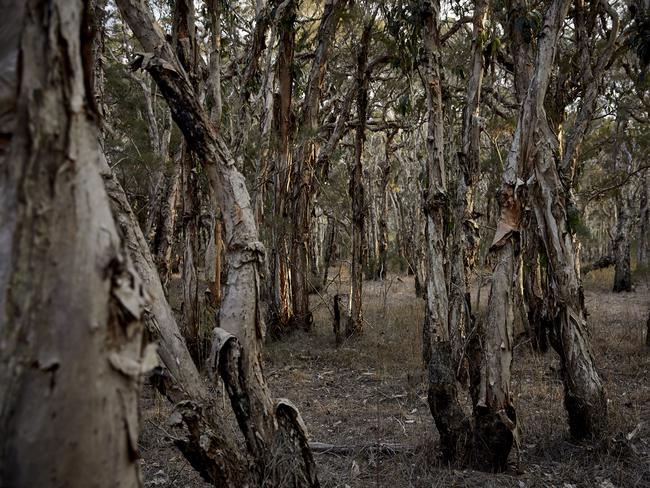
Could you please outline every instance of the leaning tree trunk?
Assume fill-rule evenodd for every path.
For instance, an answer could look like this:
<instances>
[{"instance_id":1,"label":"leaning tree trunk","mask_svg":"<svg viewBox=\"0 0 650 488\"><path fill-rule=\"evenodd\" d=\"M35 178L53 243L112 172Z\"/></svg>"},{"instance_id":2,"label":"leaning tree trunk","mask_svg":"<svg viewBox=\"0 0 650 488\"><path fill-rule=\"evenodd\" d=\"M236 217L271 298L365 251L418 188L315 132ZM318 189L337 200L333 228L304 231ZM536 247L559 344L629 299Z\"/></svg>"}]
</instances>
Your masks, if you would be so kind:
<instances>
[{"instance_id":1,"label":"leaning tree trunk","mask_svg":"<svg viewBox=\"0 0 650 488\"><path fill-rule=\"evenodd\" d=\"M579 262L571 221L575 219L575 206L572 193L573 181L577 173L578 149L587 132L594 113L601 83L605 72L620 42L618 13L605 2L601 5L612 21L607 41L600 52L594 50L593 46L583 43L580 51L581 75L584 86L575 120L569 130L563 148L545 119L540 117L539 123L540 137L538 153L534 160L534 184L531 192L531 201L548 261L549 314L553 323L551 342L561 358L564 373L565 407L568 413L571 435L578 439L599 437L607 426L607 403L604 389L593 358L586 330L587 316L580 277ZM586 39L585 13L578 9L575 21L581 39ZM598 61L592 63L594 56Z\"/></svg>"},{"instance_id":2,"label":"leaning tree trunk","mask_svg":"<svg viewBox=\"0 0 650 488\"><path fill-rule=\"evenodd\" d=\"M487 314L484 324L484 360L478 400L475 410L476 435L484 441L476 445L479 463L489 465L498 470L505 469L516 426L516 416L510 392L510 385L515 309L520 263L520 249L519 233L521 218L521 195L518 189L523 184L518 177L525 161L534 155L535 136L539 120L545 117L543 104L549 81L558 38L569 6L570 0L554 0L546 12L539 39L535 67L526 96L520 110L518 122L506 163L501 186L497 195L500 209L497 230L490 248L494 265Z\"/></svg>"},{"instance_id":3,"label":"leaning tree trunk","mask_svg":"<svg viewBox=\"0 0 650 488\"><path fill-rule=\"evenodd\" d=\"M172 310L167 300L149 248L122 187L112 173L103 157L100 166L113 215L129 250L129 254L149 296L149 305L145 310L143 321L152 339L156 341L160 363L151 380L156 387L174 406L174 412L179 414L185 429L184 435L175 437L175 443L190 463L206 481L218 486L232 487L243 486L250 482L246 464L236 447L236 441L224 426L227 422L216 401L216 397L210 394L199 373L181 334Z\"/></svg>"},{"instance_id":4,"label":"leaning tree trunk","mask_svg":"<svg viewBox=\"0 0 650 488\"><path fill-rule=\"evenodd\" d=\"M3 41L0 45L0 133L0 329L2 336L0 354L0 485L16 487L139 487L138 404L142 374L145 369L141 318L145 305L145 294L116 228L98 169L99 149L97 119L92 97L92 31L81 21L91 16L81 1L62 0L5 2L0 29Z\"/></svg>"},{"instance_id":5,"label":"leaning tree trunk","mask_svg":"<svg viewBox=\"0 0 650 488\"><path fill-rule=\"evenodd\" d=\"M349 195L352 201L352 242L351 285L351 303L350 314L346 327L346 336L349 337L361 334L363 330L362 299L364 251L366 212L363 178L363 167L362 163L365 134L366 116L368 100L369 75L367 71L368 55L372 25L372 21L368 21L364 28L357 57L357 72L356 76L357 88L357 115L358 121L356 129L355 140L354 162L350 169Z\"/></svg>"},{"instance_id":6,"label":"leaning tree trunk","mask_svg":"<svg viewBox=\"0 0 650 488\"><path fill-rule=\"evenodd\" d=\"M228 278L219 315L220 327L215 329L211 364L223 380L252 462L250 468L251 476L261 486L279 486L288 480L291 487L319 487L311 451L308 446L304 425L296 408L286 401L273 403L262 370L261 348L265 332L260 307L260 269L264 261L264 248L259 240L254 216L244 178L237 168L219 133L215 129L202 106L191 82L151 15L139 0L118 0L117 4L127 22L147 53L136 62L151 74L169 105L174 119L183 133L191 149L202 163L210 183L218 196L223 215L225 235L228 246L227 258Z\"/></svg>"}]
</instances>

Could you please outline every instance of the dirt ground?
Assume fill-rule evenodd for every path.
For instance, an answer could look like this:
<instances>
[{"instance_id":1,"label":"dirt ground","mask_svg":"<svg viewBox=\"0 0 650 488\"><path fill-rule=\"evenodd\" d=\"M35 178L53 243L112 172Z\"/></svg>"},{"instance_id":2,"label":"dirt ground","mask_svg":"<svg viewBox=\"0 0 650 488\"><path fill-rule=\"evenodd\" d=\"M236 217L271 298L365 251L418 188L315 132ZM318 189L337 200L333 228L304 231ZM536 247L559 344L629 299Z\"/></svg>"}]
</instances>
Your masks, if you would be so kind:
<instances>
[{"instance_id":1,"label":"dirt ground","mask_svg":"<svg viewBox=\"0 0 650 488\"><path fill-rule=\"evenodd\" d=\"M392 276L383 282L364 282L365 336L334 346L330 309L334 293L347 293L348 283L339 275L328 288L312 296L315 329L310 333L300 332L282 341L267 343L265 369L273 394L290 399L299 407L313 441L336 445L336 449L315 454L322 487L369 487L544 487L575 488L650 487L650 351L645 345L645 323L650 305L649 276L637 276L634 293L611 294L612 273L606 270L590 274L585 285L591 339L597 363L607 388L610 427L607 436L597 442L575 444L569 438L557 355L551 351L541 355L532 351L527 343L519 344L514 352L512 390L523 435L520 449L513 449L510 466L505 473L493 474L442 467L438 460L438 436L426 400L426 383L421 361L421 328L424 303L414 296L412 278ZM145 486L173 487L201 487L206 486L174 447L165 426L170 407L147 386L143 394L143 431L140 442ZM489 287L481 289L481 310L485 305Z\"/></svg>"}]
</instances>

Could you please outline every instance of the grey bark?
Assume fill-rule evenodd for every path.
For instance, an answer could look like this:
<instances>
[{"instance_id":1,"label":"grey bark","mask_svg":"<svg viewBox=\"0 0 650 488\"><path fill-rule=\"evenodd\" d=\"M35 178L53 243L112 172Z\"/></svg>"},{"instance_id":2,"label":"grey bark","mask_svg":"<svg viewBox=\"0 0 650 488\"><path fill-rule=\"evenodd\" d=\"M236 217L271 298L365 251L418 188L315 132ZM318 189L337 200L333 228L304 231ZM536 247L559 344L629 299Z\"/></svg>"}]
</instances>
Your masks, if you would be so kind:
<instances>
[{"instance_id":1,"label":"grey bark","mask_svg":"<svg viewBox=\"0 0 650 488\"><path fill-rule=\"evenodd\" d=\"M5 1L0 28L0 75L10 88L0 96L1 131L0 148L0 416L0 484L15 487L140 487L138 455L138 403L142 374L146 367L141 319L146 302L142 284L129 259L113 219L98 168L99 155L97 117L92 98L92 33L82 21L88 14L82 1Z\"/></svg>"},{"instance_id":2,"label":"grey bark","mask_svg":"<svg viewBox=\"0 0 650 488\"><path fill-rule=\"evenodd\" d=\"M225 240L228 244L227 258L228 278L219 315L220 327L215 329L211 362L224 382L251 460L250 472L253 479L261 485L280 487L288 477L290 486L303 487L319 487L312 455L307 444L305 429L297 409L284 401L274 404L263 374L261 352L265 331L260 309L260 267L264 261L264 247L259 241L255 220L243 175L236 169L235 164L219 133L211 123L197 96L190 80L146 8L139 0L117 0L118 7L146 52L138 61L153 77L170 107L174 119L183 133L191 149L201 162L209 180L219 198L219 204L223 212ZM292 463L282 472L277 460L289 459Z\"/></svg>"}]
</instances>

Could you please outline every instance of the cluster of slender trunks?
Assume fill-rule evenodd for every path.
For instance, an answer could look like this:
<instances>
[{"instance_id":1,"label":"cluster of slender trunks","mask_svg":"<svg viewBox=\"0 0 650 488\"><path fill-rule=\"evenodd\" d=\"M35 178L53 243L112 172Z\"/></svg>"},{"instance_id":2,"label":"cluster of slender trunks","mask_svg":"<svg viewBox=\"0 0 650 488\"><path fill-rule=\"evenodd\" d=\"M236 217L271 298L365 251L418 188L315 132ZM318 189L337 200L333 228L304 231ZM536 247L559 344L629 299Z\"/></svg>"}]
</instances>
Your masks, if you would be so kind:
<instances>
[{"instance_id":1,"label":"cluster of slender trunks","mask_svg":"<svg viewBox=\"0 0 650 488\"><path fill-rule=\"evenodd\" d=\"M143 375L152 372L153 384L173 403L177 446L206 480L218 486L320 486L301 414L287 399L273 400L262 370L262 345L266 335L262 295L269 301L271 334L278 335L295 325L310 329L309 292L318 277L310 276L310 237L316 181L328 171L329 157L344 134L353 102L356 106L354 158L349 166L352 207L352 283L347 336L361 334L365 210L362 160L370 75L387 58L369 58L368 47L374 20L365 18L353 87L339 101L340 111L322 148L315 139L325 66L347 0L326 0L297 125L291 122L296 1L273 2L258 14L260 25L272 24L278 38L277 85L267 136L278 139L263 165L273 161L271 250L268 256L259 238L260 194L252 198L220 131L221 105L218 79L209 80L211 109L207 111L199 94L193 1L177 0L171 43L164 35L142 0L116 0L119 10L144 49L132 66L146 71L155 82L186 142L160 196L162 225L148 224L147 235L155 228L152 250L102 152L98 109L93 99L93 33L82 29L92 7L76 0L14 2L15 43L0 54L10 62L18 96L10 107L11 129L2 132L0 190L0 330L1 334L0 427L2 431L0 475L11 486L82 486L90 478L99 486L138 486L138 397ZM590 75L574 127L562 152L544 105L558 41L570 0L551 1L536 41L516 43L514 74L521 108L498 194L500 217L490 250L493 268L487 316L480 325L470 307L469 286L479 248L472 195L479 174L480 114L484 31L490 9L487 0L475 1L471 67L459 152L452 165L445 160L441 68L440 1L421 1L422 44L426 59L422 73L428 111L425 197L422 201L426 246L424 357L429 379L429 405L440 435L444 461L502 471L517 435L517 418L510 390L514 321L524 314L529 323L541 322L562 362L570 432L577 438L597 437L606 426L606 397L589 345L577 254L569 222L576 151L588 125L604 67L616 47L618 21L611 9L611 38ZM198 338L197 219L197 201L182 201L184 309L179 325L164 294L170 270L170 245L177 195L197 195L195 176L200 169L209 181L211 208L210 289L219 310L209 352L183 340L181 332ZM214 381L224 383L246 450L241 453L236 435L224 428L227 414L200 377L195 362L208 364ZM541 291L536 268L522 268L522 256L544 253L550 286ZM513 0L504 23L515 37L523 3ZM219 73L219 34L213 31L211 71ZM469 385L472 415L459 403L459 388ZM63 457L51 458L62 439L66 439ZM220 283L223 241L227 281ZM211 2L213 25L218 25L218 2ZM390 137L382 172L389 174ZM589 36L577 9L574 21ZM378 252L384 274L387 248ZM157 361L149 340L158 342ZM109 465L113 475L97 478ZM386 235L385 219L378 230Z\"/></svg>"}]
</instances>

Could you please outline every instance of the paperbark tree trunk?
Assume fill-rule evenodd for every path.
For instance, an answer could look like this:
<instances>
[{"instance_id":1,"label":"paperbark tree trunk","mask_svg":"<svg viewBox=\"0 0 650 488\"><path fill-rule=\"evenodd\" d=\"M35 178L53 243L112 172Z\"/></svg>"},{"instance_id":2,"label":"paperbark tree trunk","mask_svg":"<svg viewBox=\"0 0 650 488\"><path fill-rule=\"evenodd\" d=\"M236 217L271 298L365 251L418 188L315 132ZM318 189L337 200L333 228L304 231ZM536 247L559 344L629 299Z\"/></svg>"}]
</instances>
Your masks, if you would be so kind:
<instances>
[{"instance_id":1,"label":"paperbark tree trunk","mask_svg":"<svg viewBox=\"0 0 650 488\"><path fill-rule=\"evenodd\" d=\"M309 240L311 224L312 196L314 190L316 158L316 136L318 125L319 104L329 51L341 15L347 2L346 0L326 0L317 36L317 44L298 121L298 135L297 148L293 159L291 188L292 192L291 219L292 228L291 241L291 282L294 311L294 321L309 331L313 322L313 318L309 310L309 275L310 271L309 260Z\"/></svg>"},{"instance_id":2,"label":"paperbark tree trunk","mask_svg":"<svg viewBox=\"0 0 650 488\"><path fill-rule=\"evenodd\" d=\"M639 228L637 250L637 266L645 266L649 264L650 246L650 173L647 173L643 178L641 185L639 204Z\"/></svg>"},{"instance_id":3,"label":"paperbark tree trunk","mask_svg":"<svg viewBox=\"0 0 650 488\"><path fill-rule=\"evenodd\" d=\"M480 173L480 135L481 131L480 110L480 99L483 74L483 47L484 29L488 11L488 1L480 0L474 3L472 45L472 69L468 82L466 103L463 114L461 141L461 150L457 156L458 166L454 172L456 178L452 203L453 228L450 238L450 254L449 325L452 348L452 358L455 369L462 374L467 369L460 364L464 340L473 322L470 297L470 276L473 271L479 247L479 238L478 227L473 218L474 206L473 190ZM480 366L474 363L471 369L476 372Z\"/></svg>"},{"instance_id":4,"label":"paperbark tree trunk","mask_svg":"<svg viewBox=\"0 0 650 488\"><path fill-rule=\"evenodd\" d=\"M181 183L180 188L182 207L181 227L183 238L182 282L183 298L182 306L183 322L183 332L191 355L199 367L203 364L206 354L204 350L200 327L200 313L198 268L199 252L198 237L200 206L198 176L198 162L188 148L188 141L183 141L181 148ZM196 43L195 15L193 2L188 0L177 0L174 4L172 23L172 43L181 64L187 73L195 89L198 89L198 51Z\"/></svg>"},{"instance_id":5,"label":"paperbark tree trunk","mask_svg":"<svg viewBox=\"0 0 650 488\"><path fill-rule=\"evenodd\" d=\"M190 354L166 297L149 248L122 188L103 158L100 161L100 168L115 220L126 242L129 254L149 296L149 305L145 310L143 321L152 339L156 341L160 365L152 377L152 382L174 407L174 411L179 413L185 428L184 436L176 438L175 443L189 462L205 480L215 485L228 487L245 486L251 482L244 459L237 450L237 442L224 427L227 421L203 381Z\"/></svg>"},{"instance_id":6,"label":"paperbark tree trunk","mask_svg":"<svg viewBox=\"0 0 650 488\"><path fill-rule=\"evenodd\" d=\"M368 101L369 75L367 70L369 45L373 22L368 20L364 27L357 56L357 71L356 75L357 91L357 115L358 121L356 129L355 140L354 162L350 167L349 195L352 201L352 242L351 285L351 303L350 314L346 327L346 337L361 335L363 331L362 302L363 278L363 267L365 255L364 234L366 220L365 191L363 180L363 153L365 137L366 116Z\"/></svg>"},{"instance_id":7,"label":"paperbark tree trunk","mask_svg":"<svg viewBox=\"0 0 650 488\"><path fill-rule=\"evenodd\" d=\"M510 384L515 308L520 262L520 248L519 233L521 218L521 195L518 191L523 182L518 178L526 160L534 155L535 135L538 129L539 120L545 117L543 104L548 86L559 34L570 3L570 0L554 0L546 11L538 42L538 49L534 69L526 96L520 110L517 126L504 170L501 186L497 195L500 211L496 232L490 250L494 264L487 314L484 324L484 361L478 400L474 411L477 434L484 442L477 444L477 457L484 463L500 470L506 467L508 454L511 448L517 420L510 392Z\"/></svg>"},{"instance_id":8,"label":"paperbark tree trunk","mask_svg":"<svg viewBox=\"0 0 650 488\"><path fill-rule=\"evenodd\" d=\"M379 166L380 175L379 184L379 202L380 200L378 219L378 257L376 271L375 275L376 279L383 280L387 273L388 235L388 217L389 211L388 202L389 198L388 193L388 187L390 182L391 166L391 145L397 131L390 131L386 134L384 153L384 157Z\"/></svg>"},{"instance_id":9,"label":"paperbark tree trunk","mask_svg":"<svg viewBox=\"0 0 650 488\"><path fill-rule=\"evenodd\" d=\"M611 28L602 50L596 51L587 42L584 5L578 5L575 16L576 31L581 47L580 51L581 71L584 86L574 123L567 132L566 141L562 152L560 142L543 117L539 119L540 142L534 168L534 182L530 199L539 228L539 232L549 264L548 307L553 326L550 339L553 346L560 356L564 373L565 407L568 413L571 435L577 439L598 437L605 429L607 422L607 403L603 386L594 361L587 334L587 316L580 276L579 261L571 225L577 211L573 201L572 186L577 171L578 149L590 125L604 73L620 42L618 14L607 2L600 4L611 19ZM595 53L599 54L594 65L591 61Z\"/></svg>"},{"instance_id":10,"label":"paperbark tree trunk","mask_svg":"<svg viewBox=\"0 0 650 488\"><path fill-rule=\"evenodd\" d=\"M440 76L441 48L439 35L440 5L439 0L428 0L422 4L421 11L423 26L423 42L426 59L426 69L423 81L427 100L428 115L425 200L423 206L426 224L425 229L427 266L426 273L426 304L423 328L423 358L428 370L428 403L440 436L442 457L447 462L452 462L465 457L468 427L467 420L458 401L456 378L448 320L448 295L445 265L445 215L448 201L445 160L443 155L444 143L443 111Z\"/></svg>"},{"instance_id":11,"label":"paperbark tree trunk","mask_svg":"<svg viewBox=\"0 0 650 488\"><path fill-rule=\"evenodd\" d=\"M289 189L291 184L292 164L291 156L292 114L293 65L294 55L295 33L294 25L297 7L295 1L289 0L278 17L279 50L277 60L278 92L274 98L274 128L278 141L273 174L273 219L270 223L272 244L270 249L271 287L271 298L269 318L269 333L274 337L281 336L293 327L293 307L291 289L291 275L289 239L290 232L287 217L289 201Z\"/></svg>"},{"instance_id":12,"label":"paperbark tree trunk","mask_svg":"<svg viewBox=\"0 0 650 488\"><path fill-rule=\"evenodd\" d=\"M142 373L145 369L141 317L146 304L145 293L117 231L99 172L98 116L92 96L92 32L87 23L91 6L77 0L5 1L1 23L0 62L3 83L0 98L0 304L0 432L0 479L4 487L139 487L138 404Z\"/></svg>"},{"instance_id":13,"label":"paperbark tree trunk","mask_svg":"<svg viewBox=\"0 0 650 488\"><path fill-rule=\"evenodd\" d=\"M191 149L200 160L222 208L227 250L228 278L219 315L220 327L215 329L211 364L224 381L236 417L252 461L250 468L251 476L260 486L281 486L287 478L291 487L319 487L313 458L308 445L304 425L296 408L286 401L272 402L262 369L261 349L265 331L260 308L260 268L264 261L264 248L259 240L254 216L244 178L237 168L219 133L210 122L187 75L164 38L161 29L154 24L150 13L139 0L118 0L117 5L146 52L137 62L152 75L169 104L174 119L183 133Z\"/></svg>"},{"instance_id":14,"label":"paperbark tree trunk","mask_svg":"<svg viewBox=\"0 0 650 488\"><path fill-rule=\"evenodd\" d=\"M630 212L631 203L627 194L629 190L626 184L618 190L615 201L617 217L612 244L612 253L615 268L613 289L615 293L632 291L631 266L631 254L632 224ZM627 126L627 121L619 121L617 125L616 136L614 143L614 171L621 173L625 172L629 174L632 170L632 157L628 149L625 139L625 133Z\"/></svg>"}]
</instances>

